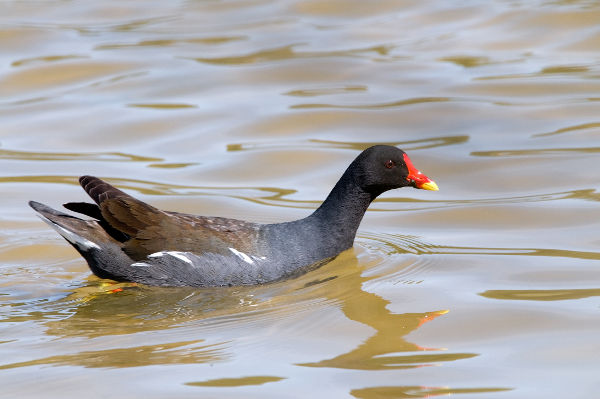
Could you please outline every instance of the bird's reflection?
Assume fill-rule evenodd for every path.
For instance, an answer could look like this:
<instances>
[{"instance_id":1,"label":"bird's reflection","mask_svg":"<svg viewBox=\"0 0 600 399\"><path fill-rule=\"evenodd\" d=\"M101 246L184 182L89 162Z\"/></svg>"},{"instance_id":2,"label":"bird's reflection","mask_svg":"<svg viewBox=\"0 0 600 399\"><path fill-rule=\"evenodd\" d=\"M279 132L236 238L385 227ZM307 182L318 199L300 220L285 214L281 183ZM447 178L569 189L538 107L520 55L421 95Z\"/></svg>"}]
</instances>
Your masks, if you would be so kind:
<instances>
[{"instance_id":1,"label":"bird's reflection","mask_svg":"<svg viewBox=\"0 0 600 399\"><path fill-rule=\"evenodd\" d=\"M425 323L447 314L447 310L434 310L426 312L396 314L387 309L390 301L364 289L365 283L373 278L363 276L363 271L371 266L357 258L355 251L349 250L328 265L298 278L257 287L231 287L200 289L194 288L156 288L127 283L116 283L91 277L88 285L76 289L64 298L29 307L29 312L13 312L2 321L37 321L44 324L46 334L66 338L80 337L93 338L141 333L176 328L190 321L203 328L213 324L217 329L242 325L244 320L276 308L293 314L299 302L321 299L321 303L336 304L347 318L373 328L375 333L348 352L327 359L299 364L308 367L327 367L362 370L402 369L473 357L473 353L449 353L445 351L424 348L404 338ZM95 351L83 351L75 355L63 355L39 359L33 362L41 364L70 362L91 367L121 366L177 363L212 362L228 359L230 345L206 344L199 333L199 340L173 343L163 341L148 345ZM89 361L94 358L108 361ZM13 308L20 308L19 304L12 304ZM18 367L14 364L1 367Z\"/></svg>"},{"instance_id":2,"label":"bird's reflection","mask_svg":"<svg viewBox=\"0 0 600 399\"><path fill-rule=\"evenodd\" d=\"M340 275L339 280L332 285L339 290L324 287L322 294L340 304L342 311L348 319L367 325L376 331L373 335L350 351L332 358L313 362L299 364L308 367L330 367L361 370L372 370L395 369L418 367L432 363L470 358L477 355L470 353L446 353L439 350L424 348L412 342L406 340L405 336L414 331L424 324L446 314L449 310L436 310L427 312L395 314L388 309L389 301L374 293L366 291L363 287L372 277L364 277L362 271L366 266L362 265L353 252L349 251L336 265L344 275ZM348 273L343 270L354 270L354 273Z\"/></svg>"}]
</instances>

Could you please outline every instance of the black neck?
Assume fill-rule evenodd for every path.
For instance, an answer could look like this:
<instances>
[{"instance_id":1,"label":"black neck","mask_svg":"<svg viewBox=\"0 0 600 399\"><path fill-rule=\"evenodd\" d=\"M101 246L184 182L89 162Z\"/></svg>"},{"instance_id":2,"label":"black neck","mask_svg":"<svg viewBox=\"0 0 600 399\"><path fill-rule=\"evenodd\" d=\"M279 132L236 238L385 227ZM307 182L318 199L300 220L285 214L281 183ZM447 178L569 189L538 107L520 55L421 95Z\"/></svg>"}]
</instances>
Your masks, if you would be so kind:
<instances>
[{"instance_id":1,"label":"black neck","mask_svg":"<svg viewBox=\"0 0 600 399\"><path fill-rule=\"evenodd\" d=\"M291 270L337 256L341 252L352 247L357 230L367 208L375 196L363 190L355 182L351 172L347 170L332 190L320 207L307 217L296 221L267 225L263 226L262 233L269 247L266 253L272 254Z\"/></svg>"},{"instance_id":2,"label":"black neck","mask_svg":"<svg viewBox=\"0 0 600 399\"><path fill-rule=\"evenodd\" d=\"M343 249L349 248L352 244L361 221L369 205L374 198L370 193L366 192L357 185L347 171L334 187L326 199L316 211L306 219L312 219L317 223L326 227L330 234Z\"/></svg>"}]
</instances>

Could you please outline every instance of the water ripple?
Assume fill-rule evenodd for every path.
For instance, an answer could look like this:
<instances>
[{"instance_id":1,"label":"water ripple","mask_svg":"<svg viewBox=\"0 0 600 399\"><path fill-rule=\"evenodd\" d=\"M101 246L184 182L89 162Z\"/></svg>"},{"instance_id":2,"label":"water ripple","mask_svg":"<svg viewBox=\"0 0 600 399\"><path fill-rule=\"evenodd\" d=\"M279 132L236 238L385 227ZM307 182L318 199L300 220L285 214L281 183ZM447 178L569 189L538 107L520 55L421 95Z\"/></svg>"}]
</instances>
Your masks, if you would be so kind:
<instances>
[{"instance_id":1,"label":"water ripple","mask_svg":"<svg viewBox=\"0 0 600 399\"><path fill-rule=\"evenodd\" d=\"M54 55L52 56L42 56L22 59L12 62L10 66L17 67L38 63L45 63L76 59L84 59L89 58L89 56L81 55Z\"/></svg>"},{"instance_id":2,"label":"water ripple","mask_svg":"<svg viewBox=\"0 0 600 399\"><path fill-rule=\"evenodd\" d=\"M197 108L198 106L194 104L176 103L134 103L126 105L130 107L141 108L151 108L161 110L183 109L190 108Z\"/></svg>"},{"instance_id":3,"label":"water ripple","mask_svg":"<svg viewBox=\"0 0 600 399\"><path fill-rule=\"evenodd\" d=\"M355 241L355 246L363 249L367 252L360 258L368 267L365 273L370 277L377 277L393 284L419 284L423 282L428 274L438 266L439 259L420 255L433 254L437 246L424 241L419 237L407 235L397 235L377 233L360 232Z\"/></svg>"},{"instance_id":4,"label":"water ripple","mask_svg":"<svg viewBox=\"0 0 600 399\"><path fill-rule=\"evenodd\" d=\"M38 161L89 161L112 162L162 162L163 158L149 157L136 155L119 152L90 152L86 153L64 152L44 152L22 151L4 149L0 149L0 159L7 160Z\"/></svg>"},{"instance_id":5,"label":"water ripple","mask_svg":"<svg viewBox=\"0 0 600 399\"><path fill-rule=\"evenodd\" d=\"M381 56L388 55L395 46L379 45L363 48L335 51L325 51L321 52L315 51L297 51L296 48L306 43L296 43L283 46L256 51L248 54L223 57L208 58L206 57L194 58L194 60L203 63L217 65L238 65L262 63L295 59L308 58L339 57L345 57L368 56L375 54Z\"/></svg>"},{"instance_id":6,"label":"water ripple","mask_svg":"<svg viewBox=\"0 0 600 399\"><path fill-rule=\"evenodd\" d=\"M576 259L600 260L600 252L580 251L552 248L510 247L505 248L499 247L495 248L491 247L449 246L430 243L424 241L418 237L394 234L363 234L360 236L382 244L384 249L381 250L388 255L396 253L411 253L417 255L492 255L557 257Z\"/></svg>"},{"instance_id":7,"label":"water ripple","mask_svg":"<svg viewBox=\"0 0 600 399\"><path fill-rule=\"evenodd\" d=\"M543 67L539 72L530 73L484 76L475 78L476 81L513 79L526 79L534 77L546 77L549 75L580 75L584 77L588 76L587 73L592 71L589 66L579 65L558 65L554 66Z\"/></svg>"},{"instance_id":8,"label":"water ripple","mask_svg":"<svg viewBox=\"0 0 600 399\"><path fill-rule=\"evenodd\" d=\"M493 299L512 300L523 300L546 301L556 301L580 299L600 296L600 288L594 289L563 289L541 290L488 290L479 294L484 297ZM594 259L600 259L599 255Z\"/></svg>"},{"instance_id":9,"label":"water ripple","mask_svg":"<svg viewBox=\"0 0 600 399\"><path fill-rule=\"evenodd\" d=\"M208 186L180 185L137 179L132 179L113 177L101 177L123 190L136 192L147 195L210 196L217 196L247 201L262 205L301 209L315 209L322 203L322 199L308 200L296 200L289 197L297 193L298 190L276 187L242 186ZM585 189L552 193L490 198L446 200L426 200L407 197L388 197L375 200L369 209L369 212L390 212L443 209L475 205L531 203L570 199L600 202L600 193L593 189ZM56 175L26 175L22 176L8 176L0 177L0 183L49 183L78 185L78 176ZM166 168L176 168L191 165L190 164L166 164ZM152 167L161 167L162 164L153 164Z\"/></svg>"},{"instance_id":10,"label":"water ripple","mask_svg":"<svg viewBox=\"0 0 600 399\"><path fill-rule=\"evenodd\" d=\"M357 142L316 139L312 139L300 141L282 141L260 142L255 141L246 143L227 144L227 151L242 151L267 150L285 148L292 148L296 149L301 148L306 148L311 149L315 148L322 149L326 148L345 149L356 151L362 151L374 145L388 145L400 147L406 150L417 150L441 147L466 143L469 139L469 135L455 135L451 136L446 136L432 137L414 140L394 141L369 141Z\"/></svg>"},{"instance_id":11,"label":"water ripple","mask_svg":"<svg viewBox=\"0 0 600 399\"><path fill-rule=\"evenodd\" d=\"M517 157L543 155L561 154L568 153L594 154L600 152L600 147L581 147L577 148L549 148L537 149L503 150L481 151L474 151L469 154L473 156L486 157Z\"/></svg>"},{"instance_id":12,"label":"water ripple","mask_svg":"<svg viewBox=\"0 0 600 399\"><path fill-rule=\"evenodd\" d=\"M436 396L447 396L463 394L482 394L509 391L514 388L489 387L467 388L434 387L426 386L377 386L368 388L354 389L349 393L357 399L392 398L428 398Z\"/></svg>"},{"instance_id":13,"label":"water ripple","mask_svg":"<svg viewBox=\"0 0 600 399\"><path fill-rule=\"evenodd\" d=\"M191 386L221 387L230 387L249 386L262 385L271 382L275 382L280 381L285 379L285 377L267 376L245 376L247 377L233 378L228 378L214 379L196 382L189 382L184 385Z\"/></svg>"},{"instance_id":14,"label":"water ripple","mask_svg":"<svg viewBox=\"0 0 600 399\"><path fill-rule=\"evenodd\" d=\"M359 85L336 87L324 87L312 89L303 89L293 90L283 93L285 95L299 97L312 97L328 95L349 93L356 92L363 92L367 91L367 86Z\"/></svg>"},{"instance_id":15,"label":"water ripple","mask_svg":"<svg viewBox=\"0 0 600 399\"><path fill-rule=\"evenodd\" d=\"M22 362L0 365L0 370L43 365L65 365L92 368L122 368L171 364L188 364L211 363L228 360L220 345L198 345L202 340L189 341L111 349L104 349L96 351L82 351L74 354L53 356Z\"/></svg>"},{"instance_id":16,"label":"water ripple","mask_svg":"<svg viewBox=\"0 0 600 399\"><path fill-rule=\"evenodd\" d=\"M111 50L136 48L153 47L171 47L181 45L193 45L197 44L210 45L217 45L237 41L247 40L247 36L216 36L212 37L193 38L179 39L175 38L169 39L147 39L132 43L101 44L95 47L96 50Z\"/></svg>"},{"instance_id":17,"label":"water ripple","mask_svg":"<svg viewBox=\"0 0 600 399\"><path fill-rule=\"evenodd\" d=\"M557 135L565 133L576 132L582 130L584 130L600 128L600 122L589 123L581 124L570 126L545 133L534 134L532 137L541 137Z\"/></svg>"},{"instance_id":18,"label":"water ripple","mask_svg":"<svg viewBox=\"0 0 600 399\"><path fill-rule=\"evenodd\" d=\"M372 104L344 105L320 103L296 104L289 107L292 109L366 109L381 109L392 108L428 103L440 103L453 101L455 102L460 100L456 99L452 99L448 97L416 97L407 99L389 102Z\"/></svg>"}]
</instances>

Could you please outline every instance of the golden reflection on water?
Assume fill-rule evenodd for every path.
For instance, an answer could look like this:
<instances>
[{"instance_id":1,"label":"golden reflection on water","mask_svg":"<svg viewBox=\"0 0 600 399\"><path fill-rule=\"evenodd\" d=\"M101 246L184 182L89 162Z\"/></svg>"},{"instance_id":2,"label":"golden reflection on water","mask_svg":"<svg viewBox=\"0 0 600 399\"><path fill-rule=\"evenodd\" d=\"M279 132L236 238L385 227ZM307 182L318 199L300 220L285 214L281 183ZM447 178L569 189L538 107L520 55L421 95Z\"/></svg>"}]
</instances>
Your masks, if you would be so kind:
<instances>
[{"instance_id":1,"label":"golden reflection on water","mask_svg":"<svg viewBox=\"0 0 600 399\"><path fill-rule=\"evenodd\" d=\"M472 357L477 354L451 353L440 353L440 349L428 349L408 341L404 337L428 322L447 313L447 309L420 313L393 314L387 307L390 303L379 295L366 291L361 287L373 277L364 277L358 272L353 274L341 277L336 281L323 286L327 290L322 290L321 295L330 300L339 304L341 310L347 318L368 326L374 329L375 333L364 342L349 352L337 356L333 358L299 365L309 367L329 367L360 370L373 370L400 369L423 366L432 363L456 360ZM343 268L353 265L360 267L355 258L350 260L347 255L344 260ZM437 353L422 353L425 351L433 351ZM409 354L397 355L405 352Z\"/></svg>"},{"instance_id":2,"label":"golden reflection on water","mask_svg":"<svg viewBox=\"0 0 600 399\"><path fill-rule=\"evenodd\" d=\"M521 156L530 156L563 153L596 153L600 152L600 147L581 147L579 148L552 148L540 149L518 150L507 150L485 151L476 151L471 153L471 155L476 156L510 157Z\"/></svg>"},{"instance_id":3,"label":"golden reflection on water","mask_svg":"<svg viewBox=\"0 0 600 399\"><path fill-rule=\"evenodd\" d=\"M105 50L126 49L134 47L167 47L190 44L212 44L216 45L226 43L232 41L245 40L245 36L231 36L229 37L207 37L188 39L167 39L145 40L135 43L127 44L123 43L115 44L108 44L96 46L95 50Z\"/></svg>"},{"instance_id":4,"label":"golden reflection on water","mask_svg":"<svg viewBox=\"0 0 600 399\"><path fill-rule=\"evenodd\" d=\"M260 385L271 382L276 382L285 379L281 377L269 376L247 376L249 377L233 378L228 378L209 380L205 381L193 382L186 383L186 385L191 386L198 386L221 387L232 387L252 385Z\"/></svg>"},{"instance_id":5,"label":"golden reflection on water","mask_svg":"<svg viewBox=\"0 0 600 399\"><path fill-rule=\"evenodd\" d=\"M446 313L448 311L438 311L416 314L392 314L384 308L387 302L380 298L364 297L375 294L364 293L366 295L357 295L355 300L360 302L345 303L342 309L348 318L368 325L376 329L376 333L359 346L351 351L332 358L312 363L302 363L298 365L309 367L329 367L360 370L376 370L403 369L428 366L438 363L471 358L478 355L471 353L422 353L426 351L441 351L438 349L424 348L405 340L404 336L415 330L426 322ZM400 352L407 352L411 354L393 355ZM419 354L412 354L414 352L419 352Z\"/></svg>"},{"instance_id":6,"label":"golden reflection on water","mask_svg":"<svg viewBox=\"0 0 600 399\"><path fill-rule=\"evenodd\" d=\"M227 151L237 151L260 150L282 148L288 148L291 144L296 148L327 148L350 149L358 151L362 151L374 145L390 145L400 147L407 151L421 149L432 148L460 144L467 142L469 138L468 136L449 136L445 137L436 137L406 141L365 142L345 142L329 140L316 139L312 139L305 143L294 143L284 142L264 143L254 142L250 143L228 144Z\"/></svg>"},{"instance_id":7,"label":"golden reflection on water","mask_svg":"<svg viewBox=\"0 0 600 399\"><path fill-rule=\"evenodd\" d=\"M86 57L74 55L55 55L57 56L52 56L36 57L25 59L14 61L10 66L17 67L27 65L33 63L41 63L41 64L49 62L54 62L72 59L77 59L86 58Z\"/></svg>"},{"instance_id":8,"label":"golden reflection on water","mask_svg":"<svg viewBox=\"0 0 600 399\"><path fill-rule=\"evenodd\" d=\"M508 391L512 389L506 388L458 388L436 387L414 386L395 386L393 387L377 387L360 389L351 391L351 394L358 399L372 399L395 398L426 398L438 396L446 396L464 394L481 394Z\"/></svg>"},{"instance_id":9,"label":"golden reflection on water","mask_svg":"<svg viewBox=\"0 0 600 399\"><path fill-rule=\"evenodd\" d=\"M540 137L556 135L566 133L576 132L580 130L583 130L600 128L600 123L585 123L587 124L576 125L558 129L551 132L535 134L534 137Z\"/></svg>"},{"instance_id":10,"label":"golden reflection on water","mask_svg":"<svg viewBox=\"0 0 600 399\"><path fill-rule=\"evenodd\" d=\"M202 340L192 341L114 349L104 349L97 351L82 351L73 355L61 355L48 357L25 362L4 365L0 365L0 370L7 369L40 365L74 365L84 367L120 368L174 364L189 364L208 363L223 360L222 349L211 345L198 345Z\"/></svg>"},{"instance_id":11,"label":"golden reflection on water","mask_svg":"<svg viewBox=\"0 0 600 399\"><path fill-rule=\"evenodd\" d=\"M424 348L403 338L428 322L446 314L447 309L420 313L394 314L386 308L391 302L362 288L372 277L361 276L365 266L361 266L353 252L349 251L331 264L296 280L282 282L256 289L252 287L213 288L204 290L181 288L155 288L126 283L115 284L109 282L78 289L58 302L39 305L48 308L42 311L36 309L28 313L4 317L3 322L42 321L47 334L63 337L100 337L175 328L183 322L206 317L208 321L231 325L255 314L261 317L274 317L279 312L295 312L293 302L317 298L324 303L336 304L347 318L373 328L375 333L351 351L326 360L297 364L306 367L328 367L361 370L405 369L470 358L477 355L470 353L444 353L443 349ZM93 351L82 351L76 354L54 356L0 366L5 369L47 364L93 367L135 367L156 364L183 364L224 361L229 358L226 342L207 345L201 340ZM386 260L379 255L379 260L370 262L370 267L375 267ZM190 385L226 385L221 382L209 382ZM13 303L14 307L27 307L27 303Z\"/></svg>"},{"instance_id":12,"label":"golden reflection on water","mask_svg":"<svg viewBox=\"0 0 600 399\"><path fill-rule=\"evenodd\" d=\"M386 46L378 46L367 48L352 49L345 51L310 52L304 51L299 51L294 49L297 45L284 46L284 47L269 49L241 56L213 58L197 58L194 60L204 63L222 65L232 65L262 63L293 59L329 57L361 56L374 54L381 55L388 55L391 49Z\"/></svg>"},{"instance_id":13,"label":"golden reflection on water","mask_svg":"<svg viewBox=\"0 0 600 399\"><path fill-rule=\"evenodd\" d=\"M125 162L129 161L134 162L155 162L162 161L162 158L147 157L117 152L97 153L61 153L39 152L17 151L14 150L0 149L0 159L30 161L66 161L70 160L99 161Z\"/></svg>"},{"instance_id":14,"label":"golden reflection on water","mask_svg":"<svg viewBox=\"0 0 600 399\"><path fill-rule=\"evenodd\" d=\"M600 289L558 289L554 290L489 290L482 293L480 295L487 298L510 300L523 300L546 301L552 301L569 300L587 298L596 296L600 296Z\"/></svg>"},{"instance_id":15,"label":"golden reflection on water","mask_svg":"<svg viewBox=\"0 0 600 399\"><path fill-rule=\"evenodd\" d=\"M162 103L163 104L160 103L156 104L131 104L128 106L132 107L145 108L162 109L166 110L173 109L178 109L195 108L198 106L191 104L178 104L172 103L168 104Z\"/></svg>"},{"instance_id":16,"label":"golden reflection on water","mask_svg":"<svg viewBox=\"0 0 600 399\"><path fill-rule=\"evenodd\" d=\"M391 108L426 103L447 102L451 99L443 97L426 97L424 98L412 98L404 100L395 101L388 103L375 104L357 105L340 105L319 103L301 104L294 105L290 108L297 109L326 108L353 109L374 109Z\"/></svg>"}]
</instances>

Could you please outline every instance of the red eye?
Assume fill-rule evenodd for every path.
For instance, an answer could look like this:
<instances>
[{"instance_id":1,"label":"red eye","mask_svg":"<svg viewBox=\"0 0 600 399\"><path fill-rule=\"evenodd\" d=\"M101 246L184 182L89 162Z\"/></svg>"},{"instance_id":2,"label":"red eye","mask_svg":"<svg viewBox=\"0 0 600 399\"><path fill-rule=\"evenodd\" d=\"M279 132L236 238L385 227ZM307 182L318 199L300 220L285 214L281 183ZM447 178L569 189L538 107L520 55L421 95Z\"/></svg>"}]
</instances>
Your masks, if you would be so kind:
<instances>
[{"instance_id":1,"label":"red eye","mask_svg":"<svg viewBox=\"0 0 600 399\"><path fill-rule=\"evenodd\" d=\"M389 160L385 162L385 167L389 169L393 168L396 165L394 161L393 160Z\"/></svg>"}]
</instances>

